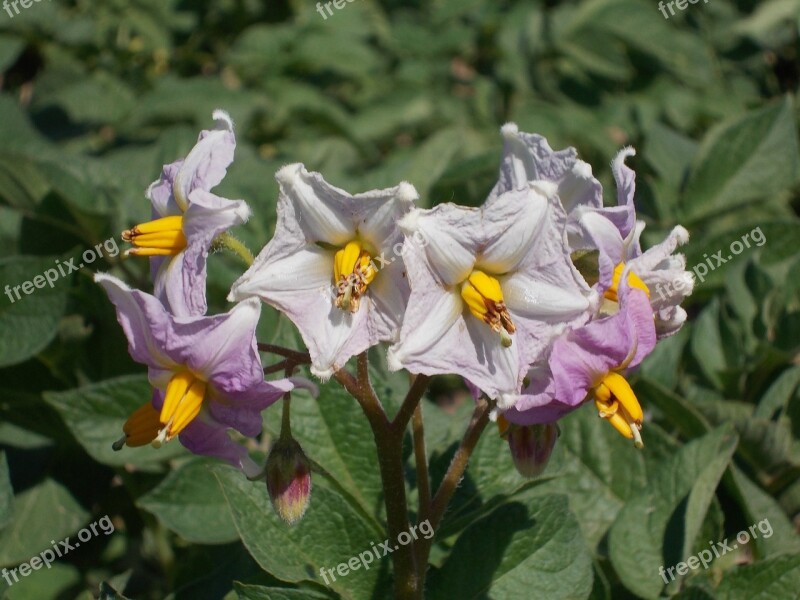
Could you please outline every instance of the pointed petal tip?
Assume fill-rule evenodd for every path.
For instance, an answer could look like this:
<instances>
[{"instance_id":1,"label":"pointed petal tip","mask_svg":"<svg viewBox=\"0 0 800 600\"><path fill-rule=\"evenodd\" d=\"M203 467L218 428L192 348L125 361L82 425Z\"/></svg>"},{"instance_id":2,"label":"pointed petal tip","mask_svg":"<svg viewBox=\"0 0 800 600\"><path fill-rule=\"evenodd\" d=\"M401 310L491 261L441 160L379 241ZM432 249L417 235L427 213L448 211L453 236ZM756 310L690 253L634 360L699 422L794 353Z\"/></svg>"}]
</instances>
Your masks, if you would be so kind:
<instances>
[{"instance_id":1,"label":"pointed petal tip","mask_svg":"<svg viewBox=\"0 0 800 600\"><path fill-rule=\"evenodd\" d=\"M312 374L319 378L323 383L327 382L332 376L336 370L331 366L325 368L321 368L317 365L312 363L310 369Z\"/></svg>"},{"instance_id":2,"label":"pointed petal tip","mask_svg":"<svg viewBox=\"0 0 800 600\"><path fill-rule=\"evenodd\" d=\"M301 163L291 163L280 168L275 174L275 178L281 186L290 186L296 178L304 169L304 165Z\"/></svg>"},{"instance_id":3,"label":"pointed petal tip","mask_svg":"<svg viewBox=\"0 0 800 600\"><path fill-rule=\"evenodd\" d=\"M412 204L419 199L419 194L414 186L408 182L402 181L397 188L397 198L402 202Z\"/></svg>"},{"instance_id":4,"label":"pointed petal tip","mask_svg":"<svg viewBox=\"0 0 800 600\"><path fill-rule=\"evenodd\" d=\"M678 245L682 245L686 244L689 240L689 231L684 227L680 225L674 227L672 231L672 235L677 239Z\"/></svg>"},{"instance_id":5,"label":"pointed petal tip","mask_svg":"<svg viewBox=\"0 0 800 600\"><path fill-rule=\"evenodd\" d=\"M509 122L504 124L501 128L501 133L503 137L507 139L516 137L519 133L519 129L516 123L512 122Z\"/></svg>"},{"instance_id":6,"label":"pointed petal tip","mask_svg":"<svg viewBox=\"0 0 800 600\"><path fill-rule=\"evenodd\" d=\"M231 118L228 112L222 109L215 109L212 113L212 119L219 124L223 124L222 128L233 132L234 128L233 120Z\"/></svg>"},{"instance_id":7,"label":"pointed petal tip","mask_svg":"<svg viewBox=\"0 0 800 600\"><path fill-rule=\"evenodd\" d=\"M397 354L396 350L390 348L387 352L387 365L390 371L397 371L402 369L403 365L400 359Z\"/></svg>"}]
</instances>

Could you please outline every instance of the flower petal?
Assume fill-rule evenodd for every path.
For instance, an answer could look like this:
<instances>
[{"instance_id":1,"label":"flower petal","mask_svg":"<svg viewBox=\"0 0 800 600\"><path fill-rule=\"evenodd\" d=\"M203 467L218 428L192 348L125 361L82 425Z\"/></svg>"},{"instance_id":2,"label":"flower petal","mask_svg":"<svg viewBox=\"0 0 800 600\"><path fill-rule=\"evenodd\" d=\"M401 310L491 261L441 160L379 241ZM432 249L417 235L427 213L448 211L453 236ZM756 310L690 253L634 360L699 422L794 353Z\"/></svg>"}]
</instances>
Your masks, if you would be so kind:
<instances>
[{"instance_id":1,"label":"flower petal","mask_svg":"<svg viewBox=\"0 0 800 600\"><path fill-rule=\"evenodd\" d=\"M170 316L159 301L152 296L131 288L116 277L102 273L96 273L94 279L105 289L117 312L117 318L128 340L130 354L135 361L156 369L170 369L176 366L176 361L164 351L165 341L171 334L172 325Z\"/></svg>"},{"instance_id":2,"label":"flower petal","mask_svg":"<svg viewBox=\"0 0 800 600\"><path fill-rule=\"evenodd\" d=\"M236 144L232 121L227 113L221 110L214 110L212 117L217 125L215 129L201 132L198 141L186 157L175 175L173 191L175 201L182 211L187 211L190 193L197 189L209 191L221 182L227 171L227 167L232 163Z\"/></svg>"},{"instance_id":3,"label":"flower petal","mask_svg":"<svg viewBox=\"0 0 800 600\"><path fill-rule=\"evenodd\" d=\"M280 187L279 208L292 211L306 239L311 242L321 242L341 246L351 240L355 234L357 217L349 200L351 196L346 192L327 183L319 173L308 172L300 162L282 167L275 175Z\"/></svg>"}]
</instances>

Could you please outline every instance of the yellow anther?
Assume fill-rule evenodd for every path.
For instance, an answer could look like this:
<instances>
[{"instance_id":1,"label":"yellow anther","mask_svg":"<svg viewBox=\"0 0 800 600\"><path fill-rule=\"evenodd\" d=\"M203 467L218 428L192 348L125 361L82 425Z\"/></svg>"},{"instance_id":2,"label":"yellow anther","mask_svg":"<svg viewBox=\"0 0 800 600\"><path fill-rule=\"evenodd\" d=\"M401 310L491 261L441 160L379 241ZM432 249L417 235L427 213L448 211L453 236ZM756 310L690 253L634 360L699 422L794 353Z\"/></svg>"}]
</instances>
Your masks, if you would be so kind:
<instances>
[{"instance_id":1,"label":"yellow anther","mask_svg":"<svg viewBox=\"0 0 800 600\"><path fill-rule=\"evenodd\" d=\"M159 413L153 406L151 402L147 402L132 413L126 422L123 427L124 436L119 440L113 444L114 450L119 450L125 445L132 447L137 447L149 444L156 438L161 427L159 417Z\"/></svg>"},{"instance_id":2,"label":"yellow anther","mask_svg":"<svg viewBox=\"0 0 800 600\"><path fill-rule=\"evenodd\" d=\"M620 262L615 268L612 279L612 284L604 293L605 298L614 302L618 302L618 288L625 266L625 262ZM632 270L628 274L627 281L630 286L644 291L649 299L650 295L650 292L648 287Z\"/></svg>"},{"instance_id":3,"label":"yellow anther","mask_svg":"<svg viewBox=\"0 0 800 600\"><path fill-rule=\"evenodd\" d=\"M122 240L132 243L135 247L127 251L127 255L150 256L165 256L176 255L186 247L187 241L182 228L182 216L169 216L140 224L122 233Z\"/></svg>"},{"instance_id":4,"label":"yellow anther","mask_svg":"<svg viewBox=\"0 0 800 600\"><path fill-rule=\"evenodd\" d=\"M611 371L592 389L599 416L605 419L621 434L627 438L632 439L637 448L643 447L643 442L640 433L643 417L643 411L632 389L625 378L617 372Z\"/></svg>"},{"instance_id":5,"label":"yellow anther","mask_svg":"<svg viewBox=\"0 0 800 600\"><path fill-rule=\"evenodd\" d=\"M179 434L200 412L206 391L206 383L193 375L187 369L175 374L167 385L164 402L160 415L160 422L163 428L155 442L159 445L165 441L169 441Z\"/></svg>"},{"instance_id":6,"label":"yellow anther","mask_svg":"<svg viewBox=\"0 0 800 600\"><path fill-rule=\"evenodd\" d=\"M473 270L467 280L463 282L461 289L461 296L472 314L480 320L485 322L495 331L500 334L502 346L509 347L513 343L510 334L515 333L515 327L505 304L501 287L498 280L478 270Z\"/></svg>"},{"instance_id":7,"label":"yellow anther","mask_svg":"<svg viewBox=\"0 0 800 600\"><path fill-rule=\"evenodd\" d=\"M364 248L361 242L357 240L352 240L346 244L344 248L337 251L334 257L334 281L337 288L336 306L342 309L354 313L358 311L361 297L365 294L368 286L374 279L377 274L377 270L370 255Z\"/></svg>"}]
</instances>

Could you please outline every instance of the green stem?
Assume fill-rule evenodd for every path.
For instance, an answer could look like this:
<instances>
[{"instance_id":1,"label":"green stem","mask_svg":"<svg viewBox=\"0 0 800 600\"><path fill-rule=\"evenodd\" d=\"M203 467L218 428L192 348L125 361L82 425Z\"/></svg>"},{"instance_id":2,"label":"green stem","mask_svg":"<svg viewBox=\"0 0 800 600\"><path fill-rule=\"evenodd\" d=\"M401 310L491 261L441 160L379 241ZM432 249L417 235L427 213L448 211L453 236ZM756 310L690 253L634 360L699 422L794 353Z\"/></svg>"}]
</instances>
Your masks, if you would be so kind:
<instances>
[{"instance_id":1,"label":"green stem","mask_svg":"<svg viewBox=\"0 0 800 600\"><path fill-rule=\"evenodd\" d=\"M412 418L412 432L416 469L416 473L418 493L418 510L417 523L421 523L426 519L431 507L431 494L424 431L424 426L422 410L422 404L418 403L414 411Z\"/></svg>"},{"instance_id":2,"label":"green stem","mask_svg":"<svg viewBox=\"0 0 800 600\"><path fill-rule=\"evenodd\" d=\"M252 265L254 261L254 256L245 245L245 244L230 234L231 233L224 232L215 239L213 245L214 248L225 249L230 251L237 255L248 267Z\"/></svg>"},{"instance_id":3,"label":"green stem","mask_svg":"<svg viewBox=\"0 0 800 600\"><path fill-rule=\"evenodd\" d=\"M428 519L431 530L436 531L440 524L447 506L463 476L473 451L489 421L490 405L486 398L481 398L477 403L468 427L457 451L432 501ZM415 548L415 556L416 562L422 569L419 574L418 593L414 598L418 600L422 600L426 571L431 547L435 536L431 536L430 539L418 539Z\"/></svg>"}]
</instances>

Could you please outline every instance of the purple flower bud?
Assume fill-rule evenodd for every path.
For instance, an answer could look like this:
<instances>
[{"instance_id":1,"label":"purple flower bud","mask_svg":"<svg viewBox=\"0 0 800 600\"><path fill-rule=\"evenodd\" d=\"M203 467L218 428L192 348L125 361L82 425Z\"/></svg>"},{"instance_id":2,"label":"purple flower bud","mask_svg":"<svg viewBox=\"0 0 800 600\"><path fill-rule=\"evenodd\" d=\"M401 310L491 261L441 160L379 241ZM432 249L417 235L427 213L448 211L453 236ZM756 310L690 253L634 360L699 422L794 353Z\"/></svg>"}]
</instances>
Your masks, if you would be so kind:
<instances>
[{"instance_id":1,"label":"purple flower bud","mask_svg":"<svg viewBox=\"0 0 800 600\"><path fill-rule=\"evenodd\" d=\"M510 424L506 434L513 461L517 470L523 477L532 478L541 474L545 469L548 463L558 435L558 426L554 423L548 423L525 426Z\"/></svg>"},{"instance_id":2,"label":"purple flower bud","mask_svg":"<svg viewBox=\"0 0 800 600\"><path fill-rule=\"evenodd\" d=\"M271 447L266 466L266 483L271 502L275 510L282 520L290 525L294 524L302 518L308 506L311 492L311 464L297 441L291 438L281 438Z\"/></svg>"}]
</instances>

